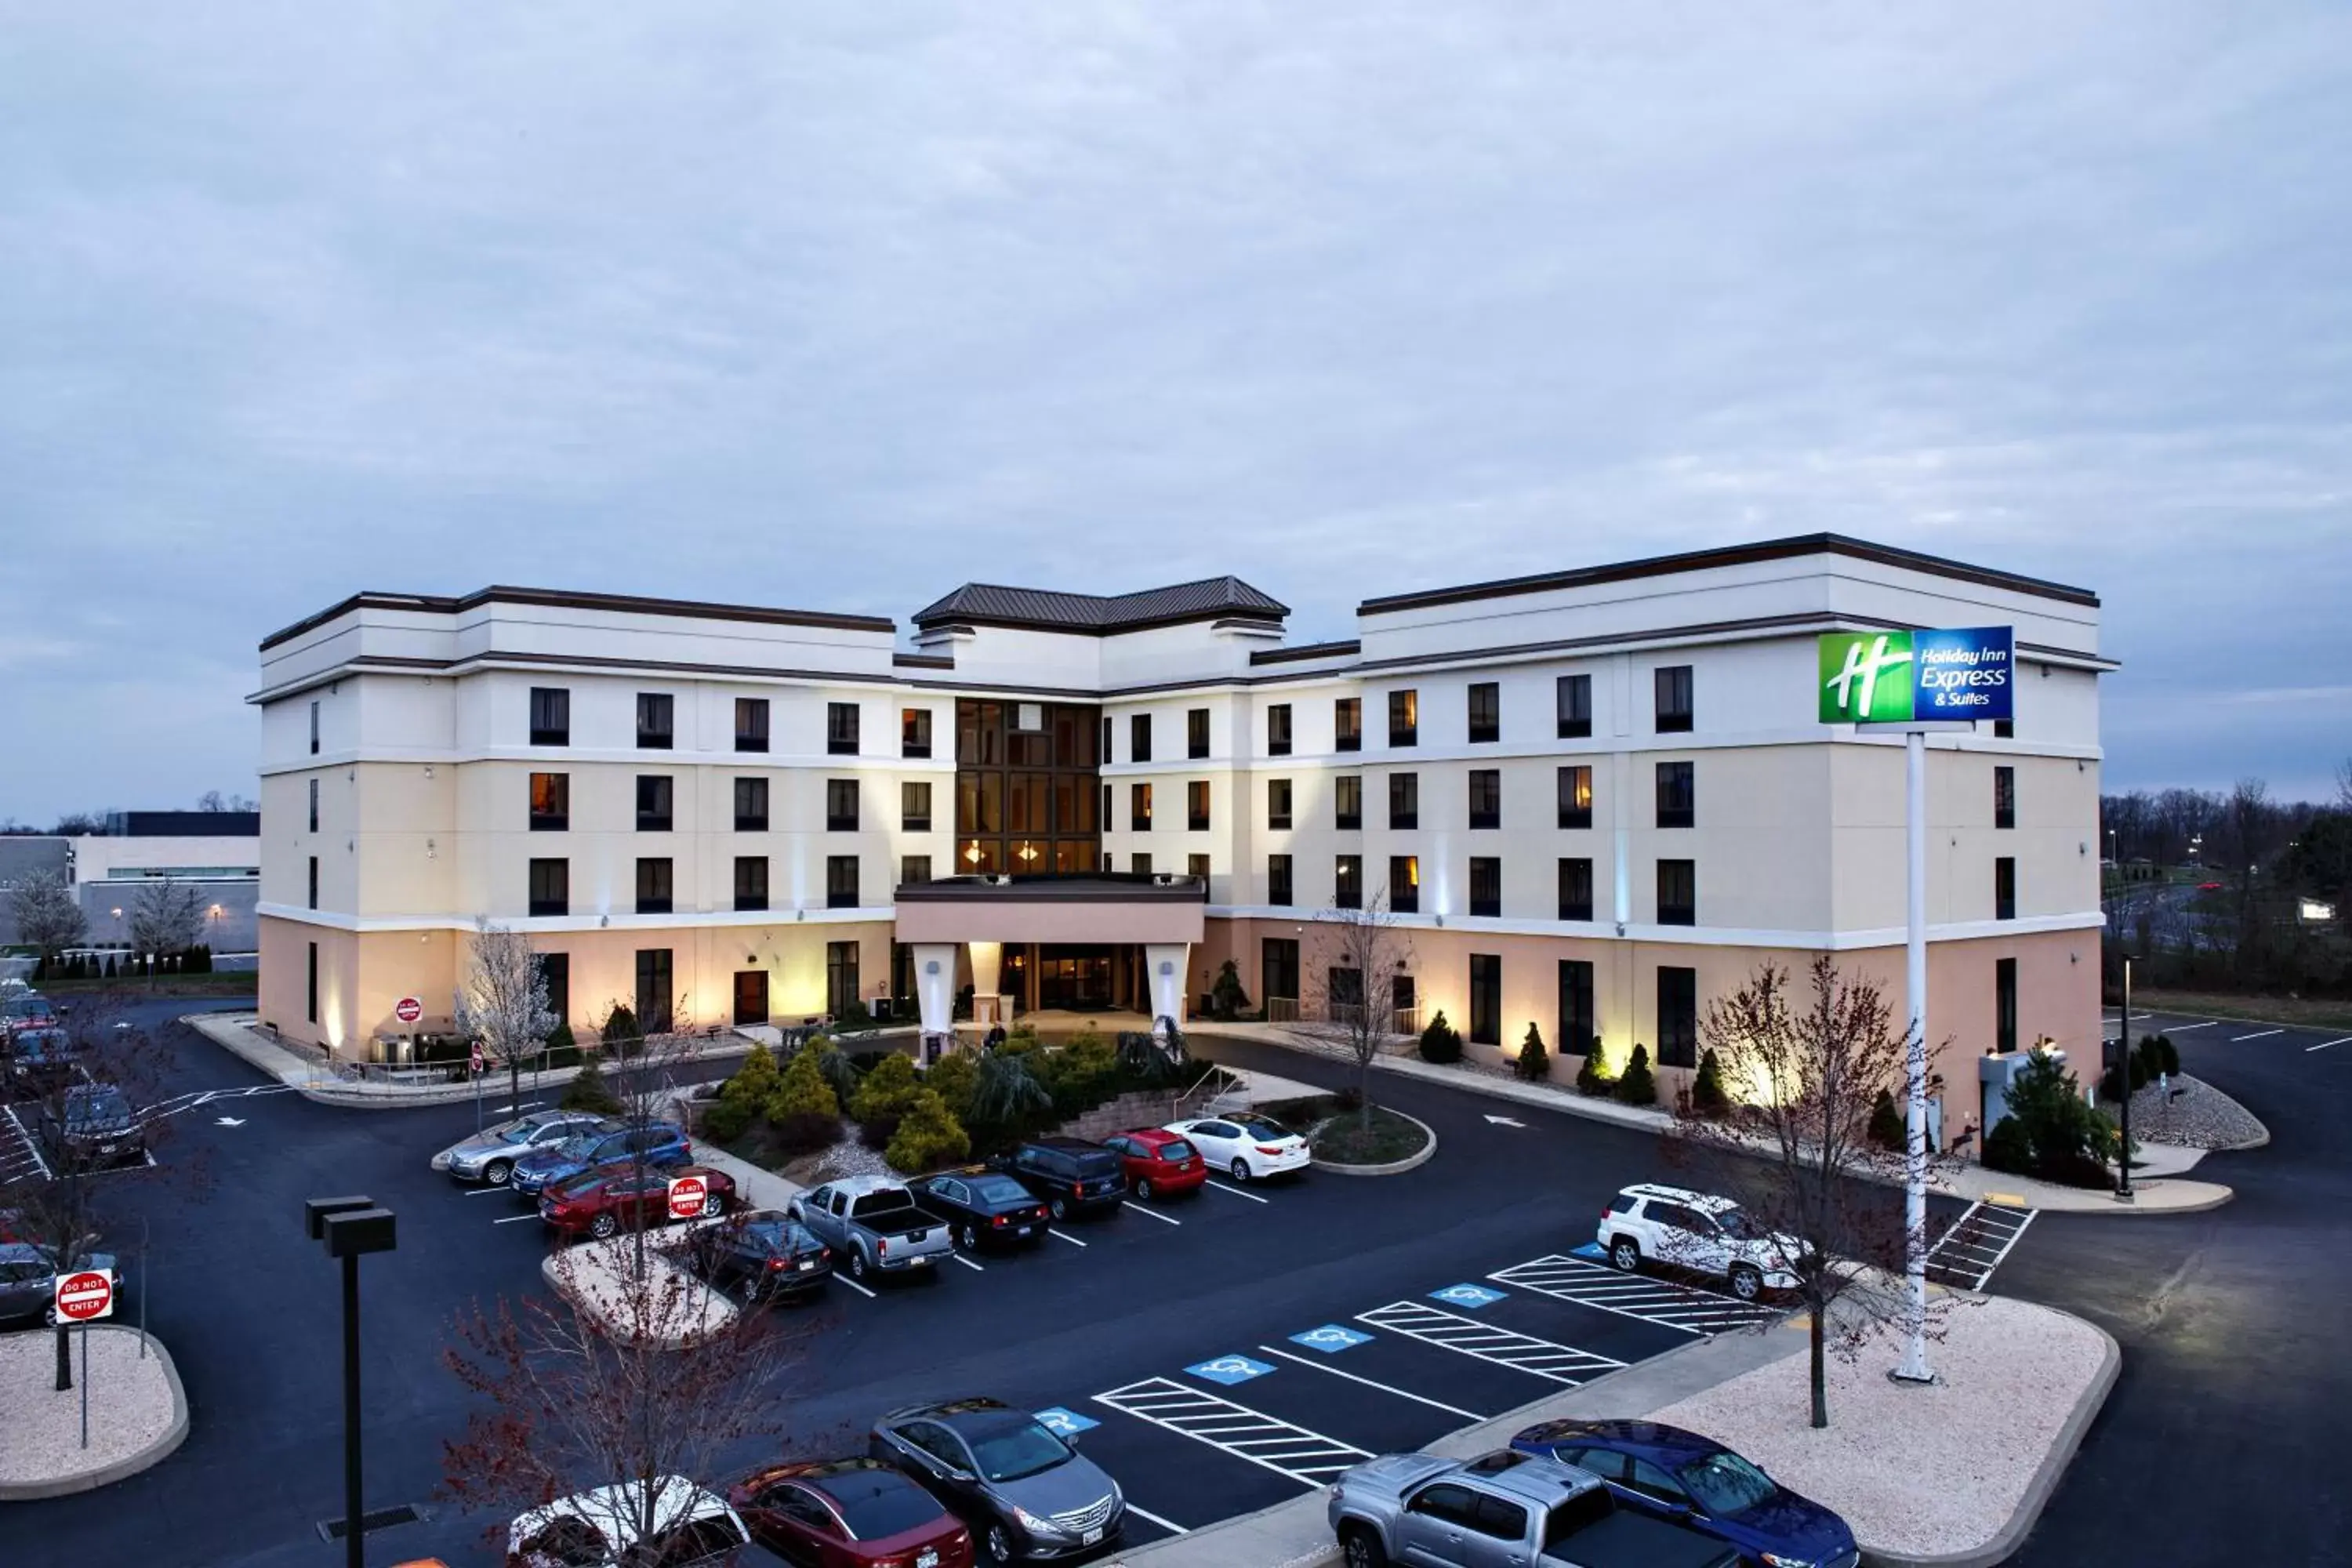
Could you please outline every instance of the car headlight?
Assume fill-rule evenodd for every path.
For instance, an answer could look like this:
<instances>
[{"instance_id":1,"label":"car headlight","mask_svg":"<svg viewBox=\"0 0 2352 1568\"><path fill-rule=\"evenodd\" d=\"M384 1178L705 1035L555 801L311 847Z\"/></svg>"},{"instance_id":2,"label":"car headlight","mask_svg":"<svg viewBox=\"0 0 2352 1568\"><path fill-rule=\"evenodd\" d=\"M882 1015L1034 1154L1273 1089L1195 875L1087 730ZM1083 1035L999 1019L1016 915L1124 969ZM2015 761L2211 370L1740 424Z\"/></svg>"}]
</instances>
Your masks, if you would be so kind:
<instances>
[{"instance_id":1,"label":"car headlight","mask_svg":"<svg viewBox=\"0 0 2352 1568\"><path fill-rule=\"evenodd\" d=\"M1768 1551L1760 1553L1760 1559L1767 1568L1818 1568L1813 1560L1776 1553Z\"/></svg>"},{"instance_id":2,"label":"car headlight","mask_svg":"<svg viewBox=\"0 0 2352 1568\"><path fill-rule=\"evenodd\" d=\"M1016 1519L1023 1528L1034 1535L1061 1535L1066 1533L1061 1527L1050 1520L1035 1515L1015 1504L1013 1510Z\"/></svg>"}]
</instances>

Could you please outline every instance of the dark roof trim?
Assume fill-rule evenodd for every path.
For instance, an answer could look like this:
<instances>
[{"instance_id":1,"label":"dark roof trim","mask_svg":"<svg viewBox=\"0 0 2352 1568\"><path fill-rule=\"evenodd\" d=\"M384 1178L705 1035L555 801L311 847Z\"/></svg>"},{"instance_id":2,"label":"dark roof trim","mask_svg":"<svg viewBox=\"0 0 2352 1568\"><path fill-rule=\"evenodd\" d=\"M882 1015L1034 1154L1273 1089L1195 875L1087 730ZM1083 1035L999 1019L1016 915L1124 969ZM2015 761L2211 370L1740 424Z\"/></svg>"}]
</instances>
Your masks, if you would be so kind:
<instances>
[{"instance_id":1,"label":"dark roof trim","mask_svg":"<svg viewBox=\"0 0 2352 1568\"><path fill-rule=\"evenodd\" d=\"M369 655L356 656L327 669L278 687L263 688L245 700L257 704L280 700L347 679L372 673L465 674L499 664L645 671L656 677L728 677L815 683L904 689L916 683L878 673L779 667L767 667L493 650L452 660Z\"/></svg>"},{"instance_id":2,"label":"dark roof trim","mask_svg":"<svg viewBox=\"0 0 2352 1568\"><path fill-rule=\"evenodd\" d=\"M1099 637L1236 616L1277 622L1290 613L1288 607L1238 578L1229 574L1121 595L1107 595L978 583L964 584L914 615L914 625L926 631L949 624L963 629L983 626Z\"/></svg>"},{"instance_id":3,"label":"dark roof trim","mask_svg":"<svg viewBox=\"0 0 2352 1568\"><path fill-rule=\"evenodd\" d=\"M1353 639L1302 645L1283 648L1252 651L1248 659L1253 666L1352 656L1360 653L1360 641Z\"/></svg>"},{"instance_id":4,"label":"dark roof trim","mask_svg":"<svg viewBox=\"0 0 2352 1568\"><path fill-rule=\"evenodd\" d=\"M894 667L943 669L953 669L956 662L951 656L898 652L893 654Z\"/></svg>"},{"instance_id":5,"label":"dark roof trim","mask_svg":"<svg viewBox=\"0 0 2352 1568\"><path fill-rule=\"evenodd\" d=\"M1903 568L2094 607L2100 602L2090 591L1826 532L1743 545L1664 555L1605 565L1504 579L1443 589L1367 599L1359 605L1358 616L1378 615L1500 597L1825 553Z\"/></svg>"},{"instance_id":6,"label":"dark roof trim","mask_svg":"<svg viewBox=\"0 0 2352 1568\"><path fill-rule=\"evenodd\" d=\"M797 626L840 630L895 633L896 622L878 617L640 596L493 585L459 597L363 591L265 637L258 647L263 652L359 609L385 609L446 615L460 613L494 602L562 608L597 610Z\"/></svg>"}]
</instances>

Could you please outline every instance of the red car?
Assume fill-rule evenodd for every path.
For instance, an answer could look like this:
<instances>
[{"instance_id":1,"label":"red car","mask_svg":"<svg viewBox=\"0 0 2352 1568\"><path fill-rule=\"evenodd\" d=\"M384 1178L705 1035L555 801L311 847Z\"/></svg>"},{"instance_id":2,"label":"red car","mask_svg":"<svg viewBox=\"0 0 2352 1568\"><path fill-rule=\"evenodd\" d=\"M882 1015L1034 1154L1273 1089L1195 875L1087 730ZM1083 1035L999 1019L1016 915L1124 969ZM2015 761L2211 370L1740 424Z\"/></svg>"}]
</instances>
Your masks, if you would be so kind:
<instances>
[{"instance_id":1,"label":"red car","mask_svg":"<svg viewBox=\"0 0 2352 1568\"><path fill-rule=\"evenodd\" d=\"M717 1170L693 1165L636 1169L623 1163L585 1170L542 1191L539 1211L545 1225L563 1237L610 1237L628 1226L650 1227L669 1223L668 1197L671 1181L686 1176L699 1177L707 1186L701 1217L717 1216L733 1206L736 1194L731 1178Z\"/></svg>"},{"instance_id":2,"label":"red car","mask_svg":"<svg viewBox=\"0 0 2352 1568\"><path fill-rule=\"evenodd\" d=\"M866 1457L820 1462L785 1463L753 1472L730 1489L729 1499L755 1540L788 1563L812 1568L973 1568L972 1536L932 1495L902 1473Z\"/></svg>"},{"instance_id":3,"label":"red car","mask_svg":"<svg viewBox=\"0 0 2352 1568\"><path fill-rule=\"evenodd\" d=\"M1208 1169L1197 1148L1181 1134L1162 1129L1135 1129L1103 1139L1104 1145L1120 1154L1129 1189L1138 1199L1197 1192L1208 1179Z\"/></svg>"},{"instance_id":4,"label":"red car","mask_svg":"<svg viewBox=\"0 0 2352 1568\"><path fill-rule=\"evenodd\" d=\"M2197 890L2200 892L2211 892L2223 890L2223 885L2216 881L2208 881L2198 885Z\"/></svg>"}]
</instances>

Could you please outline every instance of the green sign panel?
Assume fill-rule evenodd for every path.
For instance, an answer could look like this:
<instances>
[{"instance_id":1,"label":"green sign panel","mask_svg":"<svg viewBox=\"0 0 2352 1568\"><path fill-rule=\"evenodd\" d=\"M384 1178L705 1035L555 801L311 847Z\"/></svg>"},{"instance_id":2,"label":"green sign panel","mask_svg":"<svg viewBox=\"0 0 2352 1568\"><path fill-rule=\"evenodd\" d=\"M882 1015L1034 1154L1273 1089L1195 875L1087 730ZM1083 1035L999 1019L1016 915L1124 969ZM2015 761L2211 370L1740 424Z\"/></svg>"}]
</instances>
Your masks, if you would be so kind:
<instances>
[{"instance_id":1,"label":"green sign panel","mask_svg":"<svg viewBox=\"0 0 2352 1568\"><path fill-rule=\"evenodd\" d=\"M2006 720L2012 717L2013 653L2011 627L1826 634L1819 638L1819 718L1822 722L1894 723L1962 721Z\"/></svg>"},{"instance_id":2,"label":"green sign panel","mask_svg":"<svg viewBox=\"0 0 2352 1568\"><path fill-rule=\"evenodd\" d=\"M1819 718L1822 722L1900 722L1913 719L1913 635L1906 631L1825 634L1819 638Z\"/></svg>"}]
</instances>

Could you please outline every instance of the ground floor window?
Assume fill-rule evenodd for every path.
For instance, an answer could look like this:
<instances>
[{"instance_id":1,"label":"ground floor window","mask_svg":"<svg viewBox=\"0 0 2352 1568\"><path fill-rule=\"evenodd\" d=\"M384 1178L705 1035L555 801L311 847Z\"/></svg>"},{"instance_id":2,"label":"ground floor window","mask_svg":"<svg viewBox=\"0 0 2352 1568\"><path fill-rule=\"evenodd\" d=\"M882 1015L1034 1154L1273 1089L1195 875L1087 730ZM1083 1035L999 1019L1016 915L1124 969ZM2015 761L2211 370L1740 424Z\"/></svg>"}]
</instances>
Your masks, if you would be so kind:
<instances>
[{"instance_id":1,"label":"ground floor window","mask_svg":"<svg viewBox=\"0 0 2352 1568\"><path fill-rule=\"evenodd\" d=\"M1559 998L1558 1050L1579 1055L1589 1054L1596 1032L1593 963L1588 961L1562 960L1559 963Z\"/></svg>"},{"instance_id":2,"label":"ground floor window","mask_svg":"<svg viewBox=\"0 0 2352 1568\"><path fill-rule=\"evenodd\" d=\"M1501 955L1472 953L1469 958L1469 1039L1473 1043L1495 1046L1500 1044Z\"/></svg>"},{"instance_id":3,"label":"ground floor window","mask_svg":"<svg viewBox=\"0 0 2352 1568\"><path fill-rule=\"evenodd\" d=\"M1996 960L1996 1030L1995 1051L2001 1053L2015 1052L2018 1045L2018 977L2017 960L2013 957Z\"/></svg>"},{"instance_id":4,"label":"ground floor window","mask_svg":"<svg viewBox=\"0 0 2352 1568\"><path fill-rule=\"evenodd\" d=\"M1298 992L1300 943L1295 939L1268 938L1263 940L1262 959L1262 988L1265 998L1297 1002Z\"/></svg>"},{"instance_id":5,"label":"ground floor window","mask_svg":"<svg viewBox=\"0 0 2352 1568\"><path fill-rule=\"evenodd\" d=\"M638 950L635 954L635 1010L639 1029L646 1036L669 1032L673 1026L673 1006L674 1001L672 949Z\"/></svg>"},{"instance_id":6,"label":"ground floor window","mask_svg":"<svg viewBox=\"0 0 2352 1568\"><path fill-rule=\"evenodd\" d=\"M1660 1066L1691 1068L1696 1065L1697 1037L1696 969L1685 967L1661 966L1657 972L1658 1005L1658 1062Z\"/></svg>"},{"instance_id":7,"label":"ground floor window","mask_svg":"<svg viewBox=\"0 0 2352 1568\"><path fill-rule=\"evenodd\" d=\"M319 946L315 942L307 944L306 1020L315 1026L319 1020Z\"/></svg>"},{"instance_id":8,"label":"ground floor window","mask_svg":"<svg viewBox=\"0 0 2352 1568\"><path fill-rule=\"evenodd\" d=\"M837 1017L860 997L859 965L859 943L854 941L828 942L826 950L827 1013Z\"/></svg>"},{"instance_id":9,"label":"ground floor window","mask_svg":"<svg viewBox=\"0 0 2352 1568\"><path fill-rule=\"evenodd\" d=\"M539 970L545 983L547 1005L557 1025L569 1026L569 954L562 952L536 954Z\"/></svg>"}]
</instances>

